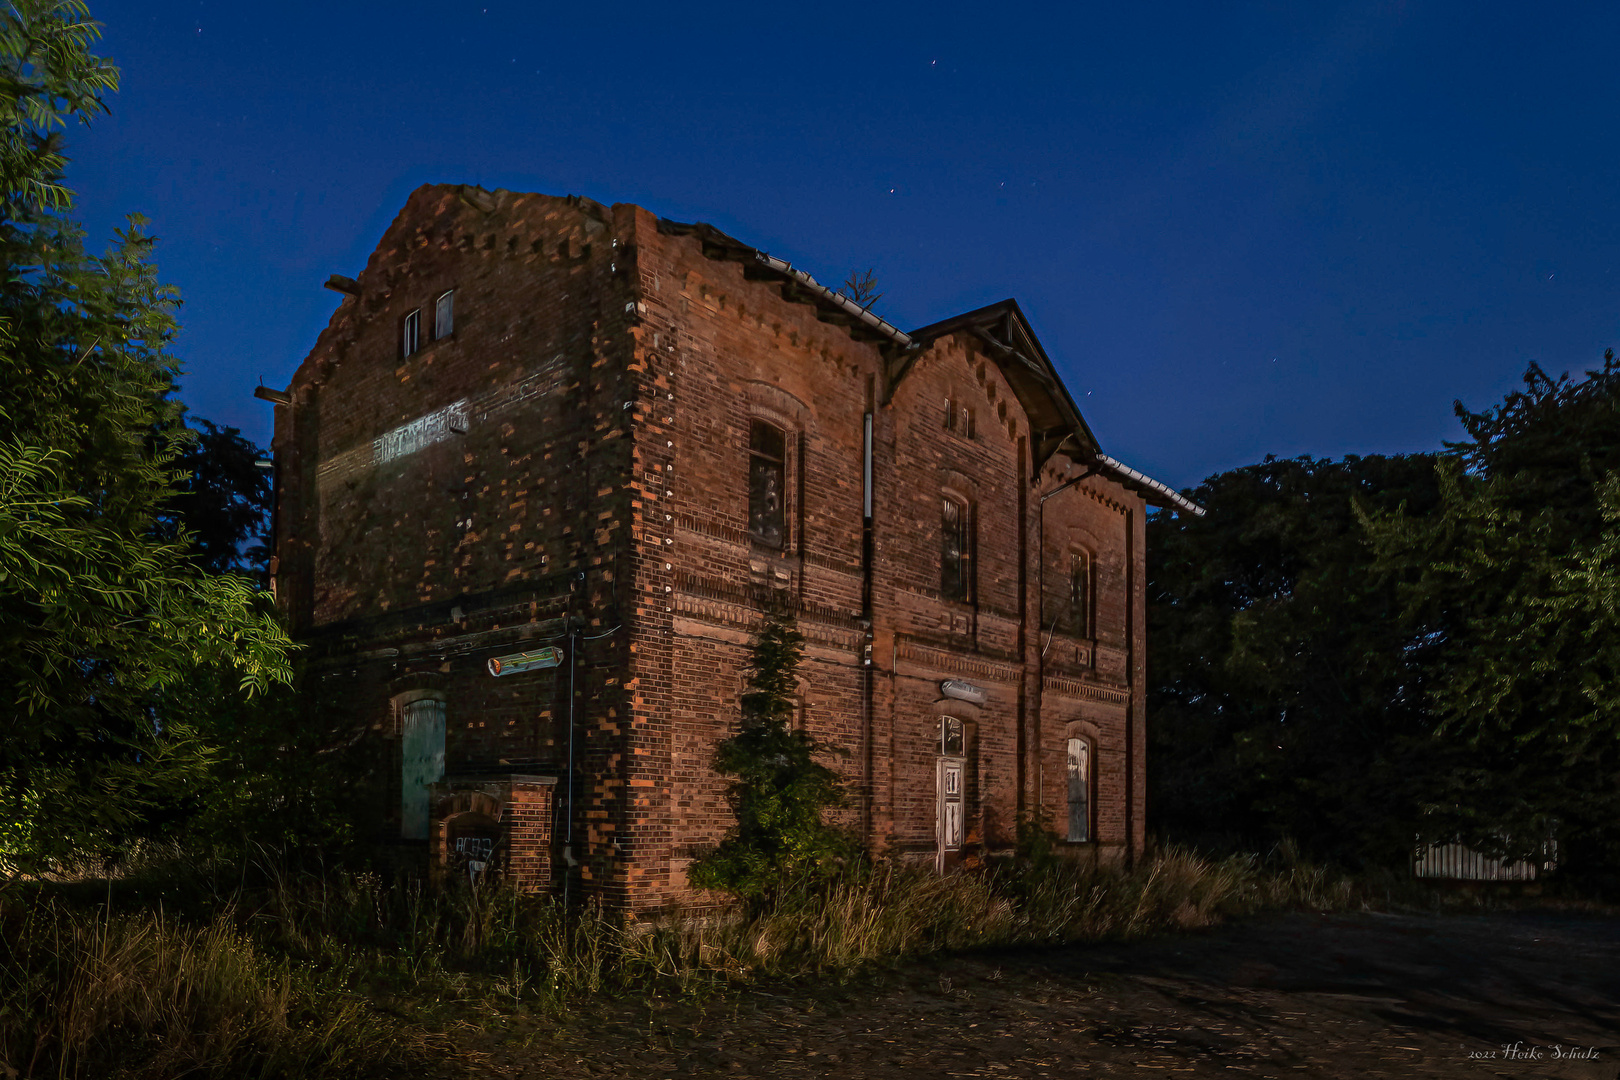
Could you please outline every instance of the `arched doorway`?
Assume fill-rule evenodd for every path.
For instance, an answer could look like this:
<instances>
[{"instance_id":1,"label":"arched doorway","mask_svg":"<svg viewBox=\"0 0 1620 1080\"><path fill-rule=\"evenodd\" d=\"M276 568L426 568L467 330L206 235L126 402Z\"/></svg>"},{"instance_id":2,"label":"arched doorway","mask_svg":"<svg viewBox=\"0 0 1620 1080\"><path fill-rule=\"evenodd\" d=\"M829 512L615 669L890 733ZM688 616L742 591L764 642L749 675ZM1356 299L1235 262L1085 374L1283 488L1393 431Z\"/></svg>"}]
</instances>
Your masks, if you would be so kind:
<instances>
[{"instance_id":1,"label":"arched doorway","mask_svg":"<svg viewBox=\"0 0 1620 1080\"><path fill-rule=\"evenodd\" d=\"M964 720L947 715L938 717L939 733L939 753L936 769L936 867L941 872L954 868L961 863L966 819L966 745Z\"/></svg>"}]
</instances>

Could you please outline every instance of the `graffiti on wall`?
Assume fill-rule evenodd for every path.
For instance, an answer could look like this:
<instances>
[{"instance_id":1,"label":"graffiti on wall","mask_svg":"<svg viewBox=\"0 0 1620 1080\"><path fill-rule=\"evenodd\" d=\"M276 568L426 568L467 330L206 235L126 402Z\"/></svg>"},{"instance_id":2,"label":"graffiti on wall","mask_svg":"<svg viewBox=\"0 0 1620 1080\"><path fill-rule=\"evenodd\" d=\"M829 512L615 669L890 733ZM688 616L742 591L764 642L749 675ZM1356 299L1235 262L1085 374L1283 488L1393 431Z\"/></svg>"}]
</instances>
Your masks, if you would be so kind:
<instances>
[{"instance_id":1,"label":"graffiti on wall","mask_svg":"<svg viewBox=\"0 0 1620 1080\"><path fill-rule=\"evenodd\" d=\"M488 865L495 846L495 839L487 836L469 835L457 837L454 842L454 850L457 861L465 864L470 879L477 881Z\"/></svg>"}]
</instances>

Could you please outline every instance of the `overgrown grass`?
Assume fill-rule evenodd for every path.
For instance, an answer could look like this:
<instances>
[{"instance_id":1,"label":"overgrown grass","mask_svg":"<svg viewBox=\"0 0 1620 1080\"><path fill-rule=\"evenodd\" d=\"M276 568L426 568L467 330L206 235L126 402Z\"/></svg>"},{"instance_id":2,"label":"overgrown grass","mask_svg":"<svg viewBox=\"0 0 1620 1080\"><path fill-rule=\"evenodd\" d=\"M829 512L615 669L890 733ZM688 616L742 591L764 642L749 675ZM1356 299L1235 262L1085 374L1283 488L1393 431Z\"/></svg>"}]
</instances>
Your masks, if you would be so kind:
<instances>
[{"instance_id":1,"label":"overgrown grass","mask_svg":"<svg viewBox=\"0 0 1620 1080\"><path fill-rule=\"evenodd\" d=\"M203 926L190 926L160 912L125 914L86 912L46 902L0 912L0 1072L9 1077L350 1077L427 1060L435 1050L429 1037L390 1018L319 971L267 952L223 916Z\"/></svg>"},{"instance_id":2,"label":"overgrown grass","mask_svg":"<svg viewBox=\"0 0 1620 1080\"><path fill-rule=\"evenodd\" d=\"M0 900L0 1073L7 1077L344 1077L399 1070L449 1052L432 1034L437 1003L458 1001L503 1011L555 1008L604 992L695 992L770 977L851 973L868 966L945 951L984 947L1118 940L1209 925L1224 917L1283 907L1342 908L1353 902L1350 882L1297 863L1267 868L1254 858L1211 859L1169 848L1129 869L1088 867L1045 857L943 877L916 865L860 864L833 881L784 892L787 898L767 910L671 912L652 920L624 921L590 905L567 913L550 897L525 897L501 888L429 890L423 883L342 871L235 875L190 871L190 893L179 907L151 906L161 867L121 882L93 907L63 888Z\"/></svg>"},{"instance_id":3,"label":"overgrown grass","mask_svg":"<svg viewBox=\"0 0 1620 1080\"><path fill-rule=\"evenodd\" d=\"M797 892L771 910L727 917L672 914L642 930L629 929L619 946L627 964L642 977L670 979L683 986L718 975L737 978L849 972L868 965L940 952L985 947L1128 940L1158 933L1208 926L1224 917L1280 907L1341 908L1352 903L1351 883L1307 866L1267 872L1256 859L1211 860L1172 848L1130 869L1085 866L1061 861L941 876L925 868L885 864L848 875L819 890Z\"/></svg>"}]
</instances>

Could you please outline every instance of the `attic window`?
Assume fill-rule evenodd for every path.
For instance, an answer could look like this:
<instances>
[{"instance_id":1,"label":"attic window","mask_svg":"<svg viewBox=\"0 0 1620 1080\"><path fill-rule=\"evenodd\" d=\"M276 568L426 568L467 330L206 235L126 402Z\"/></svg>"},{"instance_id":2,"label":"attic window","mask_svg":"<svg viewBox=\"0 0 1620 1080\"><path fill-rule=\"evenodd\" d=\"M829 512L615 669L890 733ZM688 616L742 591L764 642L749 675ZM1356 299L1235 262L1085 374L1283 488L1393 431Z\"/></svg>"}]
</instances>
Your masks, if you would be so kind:
<instances>
[{"instance_id":1,"label":"attic window","mask_svg":"<svg viewBox=\"0 0 1620 1080\"><path fill-rule=\"evenodd\" d=\"M403 321L402 340L402 355L407 358L413 355L420 349L420 329L421 313L419 308L408 313Z\"/></svg>"},{"instance_id":2,"label":"attic window","mask_svg":"<svg viewBox=\"0 0 1620 1080\"><path fill-rule=\"evenodd\" d=\"M454 330L453 312L454 290L447 290L438 297L435 303L434 324L434 339L438 340L450 336Z\"/></svg>"}]
</instances>

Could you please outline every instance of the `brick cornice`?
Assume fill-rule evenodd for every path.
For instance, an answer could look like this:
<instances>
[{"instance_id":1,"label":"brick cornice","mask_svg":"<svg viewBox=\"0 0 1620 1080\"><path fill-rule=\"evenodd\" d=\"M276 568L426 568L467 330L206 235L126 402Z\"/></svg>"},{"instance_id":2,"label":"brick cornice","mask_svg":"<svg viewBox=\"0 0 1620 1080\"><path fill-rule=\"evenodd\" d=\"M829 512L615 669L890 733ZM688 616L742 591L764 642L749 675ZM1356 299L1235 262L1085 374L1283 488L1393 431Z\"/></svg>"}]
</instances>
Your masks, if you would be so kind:
<instances>
[{"instance_id":1,"label":"brick cornice","mask_svg":"<svg viewBox=\"0 0 1620 1080\"><path fill-rule=\"evenodd\" d=\"M943 672L1007 684L1016 684L1022 679L1023 671L1021 666L925 645L904 635L896 635L896 661L904 661L938 672Z\"/></svg>"},{"instance_id":2,"label":"brick cornice","mask_svg":"<svg viewBox=\"0 0 1620 1080\"><path fill-rule=\"evenodd\" d=\"M697 621L755 633L764 619L760 608L747 591L721 582L684 575L672 595L674 614ZM852 651L857 650L864 639L864 631L853 616L811 604L799 604L795 611L797 626L807 642Z\"/></svg>"},{"instance_id":3,"label":"brick cornice","mask_svg":"<svg viewBox=\"0 0 1620 1080\"><path fill-rule=\"evenodd\" d=\"M1042 686L1045 694L1124 707L1129 704L1131 694L1128 690L1109 687L1078 679L1048 674L1043 679Z\"/></svg>"}]
</instances>

